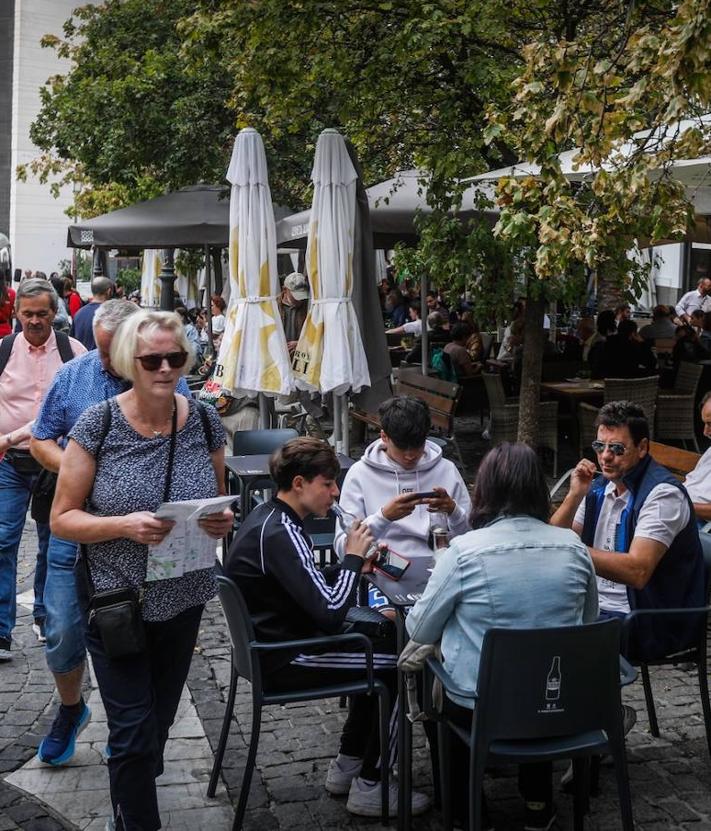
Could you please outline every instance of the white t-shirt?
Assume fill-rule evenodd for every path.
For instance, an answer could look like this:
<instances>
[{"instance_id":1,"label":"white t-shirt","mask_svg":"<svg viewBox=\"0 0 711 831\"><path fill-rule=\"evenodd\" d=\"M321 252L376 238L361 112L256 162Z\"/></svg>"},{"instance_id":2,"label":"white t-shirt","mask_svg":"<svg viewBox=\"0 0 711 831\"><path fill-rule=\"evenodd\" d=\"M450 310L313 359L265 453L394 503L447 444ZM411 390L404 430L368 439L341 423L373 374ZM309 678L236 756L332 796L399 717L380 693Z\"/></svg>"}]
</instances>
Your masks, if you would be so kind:
<instances>
[{"instance_id":1,"label":"white t-shirt","mask_svg":"<svg viewBox=\"0 0 711 831\"><path fill-rule=\"evenodd\" d=\"M212 318L212 328L213 334L220 334L224 332L225 326L225 315L217 315Z\"/></svg>"},{"instance_id":2,"label":"white t-shirt","mask_svg":"<svg viewBox=\"0 0 711 831\"><path fill-rule=\"evenodd\" d=\"M640 511L635 529L634 537L646 538L660 542L668 547L689 521L690 510L682 491L674 485L662 483L652 489ZM615 551L615 537L622 513L633 495L628 490L618 496L614 483L608 481L595 531L593 547L606 551ZM625 613L630 611L626 585L598 576L597 580L600 610ZM576 512L574 524L583 526L585 517L585 499ZM626 552L620 552L621 557Z\"/></svg>"},{"instance_id":3,"label":"white t-shirt","mask_svg":"<svg viewBox=\"0 0 711 831\"><path fill-rule=\"evenodd\" d=\"M696 466L686 477L683 483L693 503L711 503L711 447L703 455L698 462Z\"/></svg>"},{"instance_id":4,"label":"white t-shirt","mask_svg":"<svg viewBox=\"0 0 711 831\"><path fill-rule=\"evenodd\" d=\"M711 297L702 295L697 289L693 289L682 296L675 308L676 314L680 317L685 314L690 316L693 311L700 309L705 312L711 311Z\"/></svg>"},{"instance_id":5,"label":"white t-shirt","mask_svg":"<svg viewBox=\"0 0 711 831\"><path fill-rule=\"evenodd\" d=\"M417 337L421 336L422 330L422 319L417 319L415 320L409 321L403 324L403 331L407 334L411 334Z\"/></svg>"}]
</instances>

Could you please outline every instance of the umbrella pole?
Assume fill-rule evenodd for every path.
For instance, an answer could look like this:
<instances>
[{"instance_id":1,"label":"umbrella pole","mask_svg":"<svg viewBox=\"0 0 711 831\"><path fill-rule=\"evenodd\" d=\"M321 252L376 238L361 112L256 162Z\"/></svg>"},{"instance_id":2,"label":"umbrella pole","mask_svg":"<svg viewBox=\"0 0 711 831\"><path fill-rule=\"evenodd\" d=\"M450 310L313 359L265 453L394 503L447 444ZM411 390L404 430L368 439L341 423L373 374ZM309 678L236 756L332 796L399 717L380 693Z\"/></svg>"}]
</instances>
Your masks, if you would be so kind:
<instances>
[{"instance_id":1,"label":"umbrella pole","mask_svg":"<svg viewBox=\"0 0 711 831\"><path fill-rule=\"evenodd\" d=\"M332 396L333 408L333 426L332 443L336 452L341 452L342 438L342 430L341 407L342 401L341 396L334 393Z\"/></svg>"},{"instance_id":2,"label":"umbrella pole","mask_svg":"<svg viewBox=\"0 0 711 831\"><path fill-rule=\"evenodd\" d=\"M341 451L344 455L348 456L350 452L350 423L347 393L341 397Z\"/></svg>"},{"instance_id":3,"label":"umbrella pole","mask_svg":"<svg viewBox=\"0 0 711 831\"><path fill-rule=\"evenodd\" d=\"M208 340L211 354L215 354L212 324L211 299L211 295L212 291L211 286L211 271L210 248L207 244L204 246L205 266L206 271L205 276L205 286L206 296L203 298L205 306L207 318Z\"/></svg>"},{"instance_id":4,"label":"umbrella pole","mask_svg":"<svg viewBox=\"0 0 711 831\"><path fill-rule=\"evenodd\" d=\"M269 411L266 397L263 393L259 393L258 397L259 415L259 429L269 429L270 426L269 421Z\"/></svg>"},{"instance_id":5,"label":"umbrella pole","mask_svg":"<svg viewBox=\"0 0 711 831\"><path fill-rule=\"evenodd\" d=\"M426 276L421 276L421 308L420 306L422 324L421 343L421 368L422 374L426 376L428 374L429 354L428 345L427 312L426 314L427 306L426 301L428 288Z\"/></svg>"}]
</instances>

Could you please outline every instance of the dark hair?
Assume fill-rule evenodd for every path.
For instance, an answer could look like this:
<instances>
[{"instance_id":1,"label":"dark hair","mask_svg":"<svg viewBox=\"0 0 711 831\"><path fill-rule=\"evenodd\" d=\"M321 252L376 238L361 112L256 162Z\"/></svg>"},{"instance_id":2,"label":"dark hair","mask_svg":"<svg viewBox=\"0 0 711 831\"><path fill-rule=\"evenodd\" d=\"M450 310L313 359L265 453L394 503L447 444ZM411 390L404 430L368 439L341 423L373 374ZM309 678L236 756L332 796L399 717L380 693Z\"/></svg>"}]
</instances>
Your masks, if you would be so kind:
<instances>
[{"instance_id":1,"label":"dark hair","mask_svg":"<svg viewBox=\"0 0 711 831\"><path fill-rule=\"evenodd\" d=\"M693 318L703 317L705 313L700 309L696 309L691 312L690 317Z\"/></svg>"},{"instance_id":2,"label":"dark hair","mask_svg":"<svg viewBox=\"0 0 711 831\"><path fill-rule=\"evenodd\" d=\"M64 299L64 295L65 287L64 280L60 278L56 272L53 272L49 279L52 285L57 293L58 297Z\"/></svg>"},{"instance_id":3,"label":"dark hair","mask_svg":"<svg viewBox=\"0 0 711 831\"><path fill-rule=\"evenodd\" d=\"M600 410L594 422L595 429L601 426L610 427L627 427L635 445L639 445L642 439L649 439L649 424L644 411L639 405L627 400L608 402Z\"/></svg>"},{"instance_id":4,"label":"dark hair","mask_svg":"<svg viewBox=\"0 0 711 831\"><path fill-rule=\"evenodd\" d=\"M431 427L430 409L426 403L416 398L405 396L397 396L383 402L379 408L380 423L383 431L398 449L404 450L423 447Z\"/></svg>"},{"instance_id":5,"label":"dark hair","mask_svg":"<svg viewBox=\"0 0 711 831\"><path fill-rule=\"evenodd\" d=\"M616 328L615 313L613 310L603 310L598 314L597 321L597 332L605 337L610 331L614 332Z\"/></svg>"},{"instance_id":6,"label":"dark hair","mask_svg":"<svg viewBox=\"0 0 711 831\"><path fill-rule=\"evenodd\" d=\"M215 304L219 309L221 313L223 313L227 305L223 297L217 294L211 294L211 302Z\"/></svg>"},{"instance_id":7,"label":"dark hair","mask_svg":"<svg viewBox=\"0 0 711 831\"><path fill-rule=\"evenodd\" d=\"M654 320L662 319L671 316L671 311L668 306L661 304L654 307L652 311L652 316Z\"/></svg>"},{"instance_id":8,"label":"dark hair","mask_svg":"<svg viewBox=\"0 0 711 831\"><path fill-rule=\"evenodd\" d=\"M526 515L547 522L550 515L550 496L542 466L536 452L526 444L503 442L488 452L479 466L472 496L472 509L469 520L472 528L480 528L500 516Z\"/></svg>"},{"instance_id":9,"label":"dark hair","mask_svg":"<svg viewBox=\"0 0 711 831\"><path fill-rule=\"evenodd\" d=\"M615 313L628 310L632 307L627 303L622 303L615 307Z\"/></svg>"},{"instance_id":10,"label":"dark hair","mask_svg":"<svg viewBox=\"0 0 711 831\"><path fill-rule=\"evenodd\" d=\"M617 334L623 339L628 338L632 334L637 333L637 324L632 320L627 319L621 321L618 326L617 330Z\"/></svg>"},{"instance_id":11,"label":"dark hair","mask_svg":"<svg viewBox=\"0 0 711 831\"><path fill-rule=\"evenodd\" d=\"M308 481L313 480L316 476L321 475L328 479L336 479L340 472L340 465L334 450L326 441L314 437L302 436L291 440L272 454L269 465L270 473L279 490L288 491L292 488L293 479L299 475Z\"/></svg>"},{"instance_id":12,"label":"dark hair","mask_svg":"<svg viewBox=\"0 0 711 831\"><path fill-rule=\"evenodd\" d=\"M414 309L421 318L421 304L418 299L414 299L410 301L409 306L410 309Z\"/></svg>"},{"instance_id":13,"label":"dark hair","mask_svg":"<svg viewBox=\"0 0 711 831\"><path fill-rule=\"evenodd\" d=\"M473 333L472 326L465 322L456 322L451 329L451 340L455 342L469 338Z\"/></svg>"}]
</instances>

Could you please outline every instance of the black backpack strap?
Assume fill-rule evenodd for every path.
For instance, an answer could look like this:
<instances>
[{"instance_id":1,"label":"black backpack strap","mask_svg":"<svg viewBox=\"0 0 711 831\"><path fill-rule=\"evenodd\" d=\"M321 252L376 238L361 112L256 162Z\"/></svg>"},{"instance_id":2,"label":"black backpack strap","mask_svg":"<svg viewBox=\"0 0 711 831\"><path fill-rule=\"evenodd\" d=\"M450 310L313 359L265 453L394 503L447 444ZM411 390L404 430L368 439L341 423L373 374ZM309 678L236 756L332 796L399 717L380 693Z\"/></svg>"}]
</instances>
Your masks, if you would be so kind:
<instances>
[{"instance_id":1,"label":"black backpack strap","mask_svg":"<svg viewBox=\"0 0 711 831\"><path fill-rule=\"evenodd\" d=\"M13 333L2 338L2 342L0 344L0 374L1 376L7 364L11 354L15 340L19 333Z\"/></svg>"},{"instance_id":2,"label":"black backpack strap","mask_svg":"<svg viewBox=\"0 0 711 831\"><path fill-rule=\"evenodd\" d=\"M213 441L214 435L206 408L199 400L194 399L194 402L197 407L202 420L202 424L209 451Z\"/></svg>"},{"instance_id":3,"label":"black backpack strap","mask_svg":"<svg viewBox=\"0 0 711 831\"><path fill-rule=\"evenodd\" d=\"M62 362L66 363L72 360L75 356L73 352L69 336L65 333L60 331L55 331L57 346Z\"/></svg>"}]
</instances>

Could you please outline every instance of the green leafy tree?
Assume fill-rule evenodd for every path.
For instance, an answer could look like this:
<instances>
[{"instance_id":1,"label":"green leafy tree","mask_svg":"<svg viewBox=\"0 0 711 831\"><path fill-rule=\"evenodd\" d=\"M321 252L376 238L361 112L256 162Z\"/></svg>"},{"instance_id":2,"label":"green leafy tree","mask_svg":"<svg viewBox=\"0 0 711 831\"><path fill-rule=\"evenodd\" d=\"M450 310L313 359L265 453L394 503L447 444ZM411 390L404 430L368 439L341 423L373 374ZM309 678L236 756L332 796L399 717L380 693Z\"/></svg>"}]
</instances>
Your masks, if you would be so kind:
<instances>
[{"instance_id":1,"label":"green leafy tree","mask_svg":"<svg viewBox=\"0 0 711 831\"><path fill-rule=\"evenodd\" d=\"M708 71L711 48L711 11L709 0L684 0L675 9L663 9L652 3L608 4L608 13L576 31L571 39L540 39L525 47L525 68L515 82L513 104L501 112L492 108L487 138L507 142L521 159L539 166L539 174L521 179L504 179L499 182L498 201L502 211L496 230L499 237L529 252L529 313L523 369L519 439L534 442L537 429L535 413L539 392L542 347L541 298L560 295L571 272L589 266L620 294L636 290L647 273L628 258L641 242L683 237L693 216L682 186L670 173L673 159L696 157L709 152L709 122L693 118L708 111L711 105L711 76ZM577 146L574 165L591 171L574 181L562 174L560 152Z\"/></svg>"},{"instance_id":2,"label":"green leafy tree","mask_svg":"<svg viewBox=\"0 0 711 831\"><path fill-rule=\"evenodd\" d=\"M53 177L55 191L62 184L78 180L83 186L77 198L77 210L85 218L198 181L223 181L231 147L235 121L227 106L232 82L225 67L215 64L192 65L189 75L180 54L182 39L176 28L179 20L192 12L195 4L187 0L108 0L102 4L81 6L64 26L63 36L46 35L42 44L72 62L68 74L51 77L41 91L42 108L31 129L32 140L42 153L32 164L19 170L21 177L33 173L46 182Z\"/></svg>"}]
</instances>

